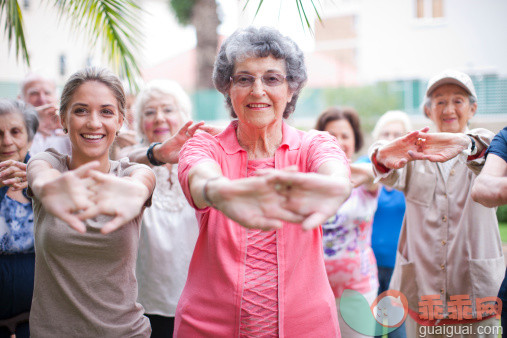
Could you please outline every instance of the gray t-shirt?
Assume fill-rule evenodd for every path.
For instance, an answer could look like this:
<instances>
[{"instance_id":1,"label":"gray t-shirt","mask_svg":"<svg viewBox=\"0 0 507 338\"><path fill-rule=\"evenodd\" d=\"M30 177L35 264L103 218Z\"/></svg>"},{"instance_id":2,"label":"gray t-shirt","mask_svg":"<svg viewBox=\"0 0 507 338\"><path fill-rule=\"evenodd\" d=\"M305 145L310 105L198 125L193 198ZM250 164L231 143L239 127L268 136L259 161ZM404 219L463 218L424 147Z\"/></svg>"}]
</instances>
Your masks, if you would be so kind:
<instances>
[{"instance_id":1,"label":"gray t-shirt","mask_svg":"<svg viewBox=\"0 0 507 338\"><path fill-rule=\"evenodd\" d=\"M34 291L30 319L31 337L149 337L151 332L149 320L143 314L145 309L136 301L138 289L135 274L135 268L138 246L141 215L112 233L106 235L100 234L100 227L112 218L101 215L86 221L87 232L82 235L61 220L47 213L39 200L33 196L35 247L36 258ZM33 160L46 160L53 168L63 172L68 171L66 156L51 150L34 155ZM111 161L110 174L120 177L129 176L134 170L147 166L131 163L126 159L119 161Z\"/></svg>"}]
</instances>

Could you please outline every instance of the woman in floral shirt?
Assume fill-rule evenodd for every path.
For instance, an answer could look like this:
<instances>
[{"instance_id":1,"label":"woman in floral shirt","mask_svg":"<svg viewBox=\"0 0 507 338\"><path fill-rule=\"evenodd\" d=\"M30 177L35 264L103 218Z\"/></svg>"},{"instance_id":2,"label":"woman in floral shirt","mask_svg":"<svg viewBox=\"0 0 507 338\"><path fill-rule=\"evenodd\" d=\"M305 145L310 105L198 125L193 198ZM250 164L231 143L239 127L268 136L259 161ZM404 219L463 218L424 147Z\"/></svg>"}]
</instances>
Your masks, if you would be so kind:
<instances>
[{"instance_id":1,"label":"woman in floral shirt","mask_svg":"<svg viewBox=\"0 0 507 338\"><path fill-rule=\"evenodd\" d=\"M377 185L373 183L373 172L369 163L353 163L351 167L352 182L354 187L349 198L340 208L335 215L322 225L323 231L323 244L326 270L336 301L341 332L343 337L364 337L353 330L344 322L339 310L339 302L344 290L349 289L357 291L363 294L371 305L377 295L378 283L376 262L371 245L372 221L377 207L378 191ZM359 118L356 112L352 109L341 109L333 107L324 111L318 119L316 129L328 132L337 138L338 142L349 160L363 145L363 137L361 133Z\"/></svg>"}]
</instances>

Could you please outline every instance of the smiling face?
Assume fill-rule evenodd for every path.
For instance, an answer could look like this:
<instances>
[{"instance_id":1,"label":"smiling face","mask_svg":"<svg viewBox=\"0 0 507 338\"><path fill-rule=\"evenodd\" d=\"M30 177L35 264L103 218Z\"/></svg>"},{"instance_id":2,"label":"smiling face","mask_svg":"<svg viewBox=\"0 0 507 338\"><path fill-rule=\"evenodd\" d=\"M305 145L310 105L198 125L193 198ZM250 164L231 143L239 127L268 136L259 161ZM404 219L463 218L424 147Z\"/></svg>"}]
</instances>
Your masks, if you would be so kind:
<instances>
[{"instance_id":1,"label":"smiling face","mask_svg":"<svg viewBox=\"0 0 507 338\"><path fill-rule=\"evenodd\" d=\"M95 81L88 81L79 86L74 93L69 103L69 108L62 116L62 125L67 129L72 145L72 158L79 163L85 163L93 160L108 161L109 148L115 139L116 133L120 128L123 122L123 118L120 113L118 107L118 102L112 92L105 84Z\"/></svg>"},{"instance_id":2,"label":"smiling face","mask_svg":"<svg viewBox=\"0 0 507 338\"><path fill-rule=\"evenodd\" d=\"M249 58L241 62L236 63L233 75L247 74L256 77L255 81L252 86L244 87L231 83L229 93L234 111L238 117L239 123L248 127L258 129L263 129L281 122L286 105L292 98L293 93L289 89L287 81L285 79L282 84L277 86L268 86L262 82L261 77L270 73L286 76L285 61L282 59L277 59L272 56L259 58Z\"/></svg>"},{"instance_id":3,"label":"smiling face","mask_svg":"<svg viewBox=\"0 0 507 338\"><path fill-rule=\"evenodd\" d=\"M336 138L340 146L345 153L348 159L351 159L354 153L355 149L355 141L354 132L352 127L348 120L344 119L339 119L327 123L324 129L326 131Z\"/></svg>"},{"instance_id":4,"label":"smiling face","mask_svg":"<svg viewBox=\"0 0 507 338\"><path fill-rule=\"evenodd\" d=\"M183 118L182 113L173 96L169 95L154 95L147 101L142 110L141 121L142 131L150 143L155 142L162 142L177 132L183 123Z\"/></svg>"},{"instance_id":5,"label":"smiling face","mask_svg":"<svg viewBox=\"0 0 507 338\"><path fill-rule=\"evenodd\" d=\"M435 124L439 132L464 133L467 127L467 123L473 116L477 108L477 103L470 103L469 97L466 91L459 86L452 84L446 84L436 88L432 93L430 97L431 103L429 108L425 106L425 111L427 115Z\"/></svg>"},{"instance_id":6,"label":"smiling face","mask_svg":"<svg viewBox=\"0 0 507 338\"><path fill-rule=\"evenodd\" d=\"M8 160L23 161L27 153L30 146L30 142L28 142L28 135L24 120L21 114L13 113L0 115L0 162Z\"/></svg>"}]
</instances>

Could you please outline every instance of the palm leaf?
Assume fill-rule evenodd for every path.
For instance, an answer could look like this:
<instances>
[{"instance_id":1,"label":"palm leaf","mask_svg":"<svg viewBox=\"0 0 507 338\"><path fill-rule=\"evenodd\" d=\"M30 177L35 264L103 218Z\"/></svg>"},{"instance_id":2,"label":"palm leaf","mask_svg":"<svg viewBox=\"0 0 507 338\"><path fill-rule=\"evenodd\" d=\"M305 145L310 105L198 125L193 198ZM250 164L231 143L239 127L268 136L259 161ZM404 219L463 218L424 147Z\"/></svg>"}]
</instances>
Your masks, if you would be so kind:
<instances>
[{"instance_id":1,"label":"palm leaf","mask_svg":"<svg viewBox=\"0 0 507 338\"><path fill-rule=\"evenodd\" d=\"M18 58L22 57L26 61L27 65L30 65L29 55L27 50L23 27L23 19L21 11L17 0L0 0L0 17L5 17L5 33L7 37L9 45L15 40L15 49L16 57Z\"/></svg>"},{"instance_id":2,"label":"palm leaf","mask_svg":"<svg viewBox=\"0 0 507 338\"><path fill-rule=\"evenodd\" d=\"M305 27L306 22L306 26L310 31L313 35L313 31L312 29L306 12L303 5L303 0L295 0L299 15L302 26ZM322 22L319 12L315 4L315 1L321 1L317 0L310 0L310 1L315 12L320 22ZM258 4L254 18L256 17L264 1L265 0L259 0L259 4ZM251 0L247 0L243 8L244 12L246 8L250 1ZM279 1L283 1L285 0L281 0Z\"/></svg>"},{"instance_id":3,"label":"palm leaf","mask_svg":"<svg viewBox=\"0 0 507 338\"><path fill-rule=\"evenodd\" d=\"M102 47L103 54L107 55L108 60L116 73L127 79L131 89L138 89L137 80L140 72L137 62L136 52L140 46L141 33L139 29L140 23L138 13L142 10L133 0L56 0L55 3L60 12L60 16L67 15L76 25L72 25L75 29L83 28L93 46L99 41Z\"/></svg>"}]
</instances>

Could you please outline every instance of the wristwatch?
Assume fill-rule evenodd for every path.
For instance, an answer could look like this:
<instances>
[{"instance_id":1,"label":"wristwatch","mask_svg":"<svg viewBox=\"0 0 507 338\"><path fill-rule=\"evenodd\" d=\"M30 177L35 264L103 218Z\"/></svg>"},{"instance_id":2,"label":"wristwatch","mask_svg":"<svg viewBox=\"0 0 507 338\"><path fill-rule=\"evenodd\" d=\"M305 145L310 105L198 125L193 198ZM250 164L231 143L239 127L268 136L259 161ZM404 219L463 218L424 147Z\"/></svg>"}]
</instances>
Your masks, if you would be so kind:
<instances>
[{"instance_id":1,"label":"wristwatch","mask_svg":"<svg viewBox=\"0 0 507 338\"><path fill-rule=\"evenodd\" d=\"M467 136L469 136L471 140L470 149L470 156L476 155L477 153L477 149L475 140L473 136L467 134Z\"/></svg>"},{"instance_id":2,"label":"wristwatch","mask_svg":"<svg viewBox=\"0 0 507 338\"><path fill-rule=\"evenodd\" d=\"M166 164L166 163L159 161L155 158L153 152L153 148L157 145L162 144L159 142L155 142L151 143L148 149L146 154L149 161L153 166L160 166Z\"/></svg>"}]
</instances>

